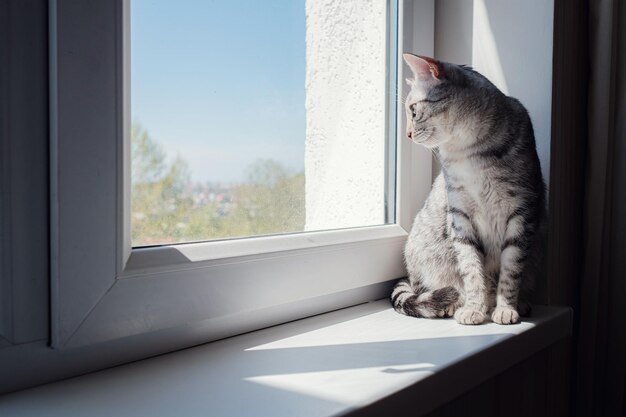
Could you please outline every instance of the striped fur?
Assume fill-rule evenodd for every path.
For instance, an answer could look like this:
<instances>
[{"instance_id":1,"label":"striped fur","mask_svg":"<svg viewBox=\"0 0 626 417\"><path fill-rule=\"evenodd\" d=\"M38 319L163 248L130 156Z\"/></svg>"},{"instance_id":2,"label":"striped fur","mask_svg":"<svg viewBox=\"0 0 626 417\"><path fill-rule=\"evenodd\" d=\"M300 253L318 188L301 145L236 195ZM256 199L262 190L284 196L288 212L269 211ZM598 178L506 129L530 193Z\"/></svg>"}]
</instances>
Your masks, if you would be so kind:
<instances>
[{"instance_id":1,"label":"striped fur","mask_svg":"<svg viewBox=\"0 0 626 417\"><path fill-rule=\"evenodd\" d=\"M528 310L527 297L540 270L546 225L545 188L537 155L532 125L526 109L515 99L505 96L483 76L469 68L405 54L405 59L413 71L414 79L409 81L412 88L406 102L407 136L415 142L431 149L442 164L442 172L436 179L426 203L416 217L405 250L405 261L409 275L407 279L400 280L392 292L392 302L395 309L404 314L419 317L447 317L453 312L455 319L461 324L480 324L490 316L495 323L508 324L518 322L520 313Z\"/></svg>"},{"instance_id":2,"label":"striped fur","mask_svg":"<svg viewBox=\"0 0 626 417\"><path fill-rule=\"evenodd\" d=\"M403 314L415 317L452 317L454 310L454 306L459 298L459 294L457 290L452 287L441 288L433 291L428 291L423 287L414 288L407 278L399 280L393 290L391 296L392 304L395 310Z\"/></svg>"}]
</instances>

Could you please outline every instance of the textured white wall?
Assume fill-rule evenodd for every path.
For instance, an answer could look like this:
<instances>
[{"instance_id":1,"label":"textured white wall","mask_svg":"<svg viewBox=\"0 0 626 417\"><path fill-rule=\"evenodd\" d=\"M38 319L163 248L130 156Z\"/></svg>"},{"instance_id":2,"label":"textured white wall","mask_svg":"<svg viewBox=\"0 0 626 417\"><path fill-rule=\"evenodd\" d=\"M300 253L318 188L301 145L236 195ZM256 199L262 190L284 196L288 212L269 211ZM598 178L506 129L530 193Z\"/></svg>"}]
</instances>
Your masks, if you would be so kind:
<instances>
[{"instance_id":1,"label":"textured white wall","mask_svg":"<svg viewBox=\"0 0 626 417\"><path fill-rule=\"evenodd\" d=\"M306 98L307 125L305 155L306 193L306 230L315 230L378 224L384 223L385 54L385 0L306 0L307 33ZM545 180L549 181L552 61L553 0L439 0L435 5L436 26L435 31L436 57L453 62L470 64L489 78L506 93L519 99L528 108L535 130L538 151Z\"/></svg>"},{"instance_id":2,"label":"textured white wall","mask_svg":"<svg viewBox=\"0 0 626 417\"><path fill-rule=\"evenodd\" d=\"M382 0L306 0L306 115L307 119L305 153L306 200L306 219L305 230L315 230L384 224L385 132L385 79L386 57L385 48L386 2Z\"/></svg>"}]
</instances>

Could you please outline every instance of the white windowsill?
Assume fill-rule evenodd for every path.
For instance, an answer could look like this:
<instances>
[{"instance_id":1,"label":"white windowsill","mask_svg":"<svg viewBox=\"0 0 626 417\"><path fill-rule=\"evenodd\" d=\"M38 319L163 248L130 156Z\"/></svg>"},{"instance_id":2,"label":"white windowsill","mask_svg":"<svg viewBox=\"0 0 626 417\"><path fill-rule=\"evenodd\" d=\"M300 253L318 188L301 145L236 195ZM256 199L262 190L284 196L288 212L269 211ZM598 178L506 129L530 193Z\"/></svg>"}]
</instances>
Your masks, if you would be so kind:
<instances>
[{"instance_id":1,"label":"white windowsill","mask_svg":"<svg viewBox=\"0 0 626 417\"><path fill-rule=\"evenodd\" d=\"M462 326L450 319L442 320L415 319L397 314L391 309L387 300L380 300L219 341L0 397L0 415L8 416L225 416L326 416L350 413L387 397L403 401L410 395L413 412L427 412L525 358L570 334L572 314L570 308L536 307L531 318L518 325L502 326L491 323L480 326Z\"/></svg>"}]
</instances>

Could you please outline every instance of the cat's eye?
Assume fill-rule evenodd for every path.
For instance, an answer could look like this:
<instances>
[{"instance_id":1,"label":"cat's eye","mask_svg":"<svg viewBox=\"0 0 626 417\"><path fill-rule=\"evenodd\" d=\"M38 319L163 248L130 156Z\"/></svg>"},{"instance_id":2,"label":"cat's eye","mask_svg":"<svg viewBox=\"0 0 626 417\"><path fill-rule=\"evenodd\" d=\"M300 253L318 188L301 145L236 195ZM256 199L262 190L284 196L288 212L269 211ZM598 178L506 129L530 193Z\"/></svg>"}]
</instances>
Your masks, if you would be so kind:
<instances>
[{"instance_id":1,"label":"cat's eye","mask_svg":"<svg viewBox=\"0 0 626 417\"><path fill-rule=\"evenodd\" d=\"M420 102L425 103L436 103L440 102L449 98L448 96L444 96L436 98L431 98L420 100Z\"/></svg>"},{"instance_id":2,"label":"cat's eye","mask_svg":"<svg viewBox=\"0 0 626 417\"><path fill-rule=\"evenodd\" d=\"M411 105L410 107L412 118L415 118L416 116L415 104Z\"/></svg>"}]
</instances>

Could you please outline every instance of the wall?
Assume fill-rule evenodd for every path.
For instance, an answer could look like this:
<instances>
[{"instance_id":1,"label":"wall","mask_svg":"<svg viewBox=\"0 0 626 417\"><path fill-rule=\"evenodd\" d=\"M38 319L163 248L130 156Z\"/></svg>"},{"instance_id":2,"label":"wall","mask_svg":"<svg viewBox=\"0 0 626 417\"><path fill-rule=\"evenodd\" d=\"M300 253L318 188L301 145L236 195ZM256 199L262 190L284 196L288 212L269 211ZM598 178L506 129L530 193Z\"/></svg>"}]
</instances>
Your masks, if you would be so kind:
<instances>
[{"instance_id":1,"label":"wall","mask_svg":"<svg viewBox=\"0 0 626 417\"><path fill-rule=\"evenodd\" d=\"M534 126L537 148L545 181L549 183L551 134L553 29L554 1L540 0L437 0L436 8L435 56L444 61L470 65L487 77L506 94L519 99L529 112Z\"/></svg>"},{"instance_id":2,"label":"wall","mask_svg":"<svg viewBox=\"0 0 626 417\"><path fill-rule=\"evenodd\" d=\"M474 0L474 28L472 40L473 54L472 65L506 94L517 98L525 105L529 112L534 126L538 152L544 177L548 181L549 177L551 126L552 85L553 25L554 5L553 1L537 0Z\"/></svg>"},{"instance_id":3,"label":"wall","mask_svg":"<svg viewBox=\"0 0 626 417\"><path fill-rule=\"evenodd\" d=\"M306 219L305 230L314 230L384 224L385 163L386 45L386 6L383 0L306 0L306 119L305 169L306 187Z\"/></svg>"}]
</instances>

